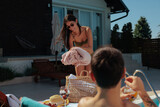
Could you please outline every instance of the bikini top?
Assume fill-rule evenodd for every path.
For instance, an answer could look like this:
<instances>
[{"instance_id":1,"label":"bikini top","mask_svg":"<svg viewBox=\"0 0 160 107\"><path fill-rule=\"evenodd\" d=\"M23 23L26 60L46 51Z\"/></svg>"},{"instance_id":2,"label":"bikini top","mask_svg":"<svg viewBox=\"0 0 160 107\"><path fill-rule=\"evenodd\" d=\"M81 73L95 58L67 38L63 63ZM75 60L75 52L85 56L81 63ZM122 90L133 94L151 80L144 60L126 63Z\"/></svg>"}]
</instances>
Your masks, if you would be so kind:
<instances>
[{"instance_id":1,"label":"bikini top","mask_svg":"<svg viewBox=\"0 0 160 107\"><path fill-rule=\"evenodd\" d=\"M81 46L87 43L88 43L88 37L85 41L79 42L73 41L73 44L76 46ZM85 33L87 36L86 32L86 28L85 31Z\"/></svg>"},{"instance_id":2,"label":"bikini top","mask_svg":"<svg viewBox=\"0 0 160 107\"><path fill-rule=\"evenodd\" d=\"M86 41L78 42L74 41L75 46L81 46L87 43L88 43L88 39L84 40Z\"/></svg>"}]
</instances>

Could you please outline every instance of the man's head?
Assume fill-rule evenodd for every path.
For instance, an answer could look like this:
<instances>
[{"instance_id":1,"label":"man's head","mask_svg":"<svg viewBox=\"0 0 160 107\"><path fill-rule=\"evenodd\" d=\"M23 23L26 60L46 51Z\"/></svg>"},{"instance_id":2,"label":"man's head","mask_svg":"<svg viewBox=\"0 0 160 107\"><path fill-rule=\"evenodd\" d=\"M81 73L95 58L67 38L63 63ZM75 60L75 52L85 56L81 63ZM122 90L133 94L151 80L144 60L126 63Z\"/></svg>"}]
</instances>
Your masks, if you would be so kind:
<instances>
[{"instance_id":1,"label":"man's head","mask_svg":"<svg viewBox=\"0 0 160 107\"><path fill-rule=\"evenodd\" d=\"M104 46L106 47L102 47L96 50L92 57L91 63L92 71L96 80L97 84L102 88L104 88L108 89L116 86L121 79L124 71L124 61L122 55L122 53L118 50L112 47L110 47Z\"/></svg>"}]
</instances>

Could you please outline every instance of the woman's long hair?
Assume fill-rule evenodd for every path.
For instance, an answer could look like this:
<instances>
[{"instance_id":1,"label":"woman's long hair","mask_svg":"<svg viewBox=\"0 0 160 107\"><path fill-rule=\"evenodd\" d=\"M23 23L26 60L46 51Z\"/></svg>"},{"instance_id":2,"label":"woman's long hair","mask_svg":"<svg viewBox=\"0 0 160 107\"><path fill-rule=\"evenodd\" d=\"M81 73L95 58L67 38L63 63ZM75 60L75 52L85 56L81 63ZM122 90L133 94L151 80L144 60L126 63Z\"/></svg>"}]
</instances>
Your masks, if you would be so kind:
<instances>
[{"instance_id":1,"label":"woman's long hair","mask_svg":"<svg viewBox=\"0 0 160 107\"><path fill-rule=\"evenodd\" d=\"M63 24L60 34L58 38L58 40L64 39L63 40L64 44L67 49L70 49L69 42L69 37L71 32L67 27L66 22L69 21L76 21L77 18L73 15L72 14L68 14L68 15L64 17ZM81 27L79 23L77 23L77 24L79 28L81 34Z\"/></svg>"}]
</instances>

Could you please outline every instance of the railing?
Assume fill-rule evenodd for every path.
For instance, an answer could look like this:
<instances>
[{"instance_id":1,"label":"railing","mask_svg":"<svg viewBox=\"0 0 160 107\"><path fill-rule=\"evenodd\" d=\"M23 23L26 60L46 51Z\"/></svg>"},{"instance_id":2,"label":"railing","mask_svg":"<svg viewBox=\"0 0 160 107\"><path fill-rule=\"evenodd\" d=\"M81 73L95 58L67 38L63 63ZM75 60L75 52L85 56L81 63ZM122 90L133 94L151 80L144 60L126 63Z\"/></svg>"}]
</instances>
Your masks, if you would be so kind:
<instances>
[{"instance_id":1,"label":"railing","mask_svg":"<svg viewBox=\"0 0 160 107\"><path fill-rule=\"evenodd\" d=\"M135 72L133 74L134 77L137 73L141 73L143 75L147 82L149 86L156 96L160 104L160 99L155 90L151 83L145 74L142 70L135 70ZM127 71L126 74L127 76L131 76L130 75Z\"/></svg>"},{"instance_id":2,"label":"railing","mask_svg":"<svg viewBox=\"0 0 160 107\"><path fill-rule=\"evenodd\" d=\"M160 104L160 99L156 92L154 88L148 79L143 71L139 70L135 70L134 74L133 72L133 76L134 76L138 73L144 74L143 75L147 82L149 86L156 96Z\"/></svg>"}]
</instances>

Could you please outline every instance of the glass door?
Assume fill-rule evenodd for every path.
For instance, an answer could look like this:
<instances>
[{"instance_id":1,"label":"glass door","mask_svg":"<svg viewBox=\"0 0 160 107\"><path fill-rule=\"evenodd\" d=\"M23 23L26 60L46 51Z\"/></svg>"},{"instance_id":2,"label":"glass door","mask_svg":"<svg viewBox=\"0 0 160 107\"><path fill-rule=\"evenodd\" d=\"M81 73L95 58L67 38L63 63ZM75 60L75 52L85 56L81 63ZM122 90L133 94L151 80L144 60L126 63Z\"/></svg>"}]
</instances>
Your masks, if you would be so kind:
<instances>
[{"instance_id":1,"label":"glass door","mask_svg":"<svg viewBox=\"0 0 160 107\"><path fill-rule=\"evenodd\" d=\"M80 11L80 25L83 26L89 26L91 29L91 24L90 19L91 21L90 12L84 11Z\"/></svg>"},{"instance_id":2,"label":"glass door","mask_svg":"<svg viewBox=\"0 0 160 107\"><path fill-rule=\"evenodd\" d=\"M79 21L78 10L77 9L73 9L67 8L67 14L73 14Z\"/></svg>"},{"instance_id":3,"label":"glass door","mask_svg":"<svg viewBox=\"0 0 160 107\"><path fill-rule=\"evenodd\" d=\"M94 12L93 15L93 25L92 29L93 41L93 49L94 51L99 47L101 43L102 31L102 14Z\"/></svg>"},{"instance_id":4,"label":"glass door","mask_svg":"<svg viewBox=\"0 0 160 107\"><path fill-rule=\"evenodd\" d=\"M65 11L64 13L64 8L60 7L53 7L53 9L52 13L53 11L52 16L53 18L54 13L58 13L59 18L60 22L60 26L62 27L64 17L65 13L64 15Z\"/></svg>"}]
</instances>

